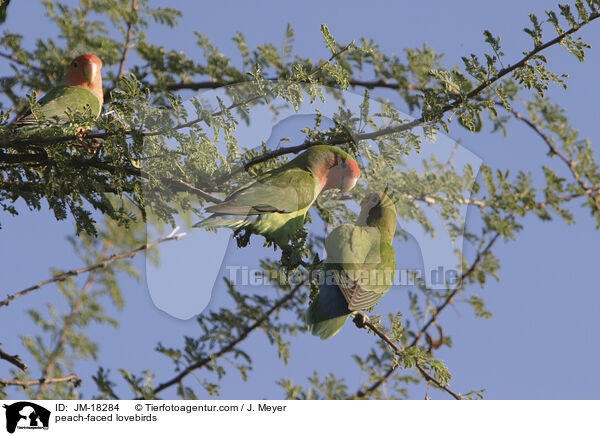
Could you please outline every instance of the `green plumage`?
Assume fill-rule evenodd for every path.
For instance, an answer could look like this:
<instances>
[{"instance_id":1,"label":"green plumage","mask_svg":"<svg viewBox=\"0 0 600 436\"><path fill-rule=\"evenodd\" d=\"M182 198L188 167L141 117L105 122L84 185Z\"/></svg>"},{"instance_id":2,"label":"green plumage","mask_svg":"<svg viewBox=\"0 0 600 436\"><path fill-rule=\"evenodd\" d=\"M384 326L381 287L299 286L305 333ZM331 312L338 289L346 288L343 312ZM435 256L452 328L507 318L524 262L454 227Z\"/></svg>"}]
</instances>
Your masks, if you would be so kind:
<instances>
[{"instance_id":1,"label":"green plumage","mask_svg":"<svg viewBox=\"0 0 600 436\"><path fill-rule=\"evenodd\" d=\"M98 116L101 111L101 107L100 100L90 90L79 87L65 85L56 87L52 89L38 102L40 105L39 111L46 118L47 124L54 123L62 124L68 122L67 109L74 111L83 111L88 105L91 109L93 115ZM38 126L36 118L31 113L16 121L14 124L31 134Z\"/></svg>"},{"instance_id":2,"label":"green plumage","mask_svg":"<svg viewBox=\"0 0 600 436\"><path fill-rule=\"evenodd\" d=\"M346 159L352 159L347 153L335 147L321 145L312 147L291 161L262 175L254 182L237 190L221 203L205 209L214 214L193 226L209 228L225 227L237 230L244 229L264 236L281 247L286 246L295 233L303 227L306 213L320 193L322 184L319 178L326 168L332 165L337 155Z\"/></svg>"},{"instance_id":3,"label":"green plumage","mask_svg":"<svg viewBox=\"0 0 600 436\"><path fill-rule=\"evenodd\" d=\"M344 225L335 229L326 240L325 245L327 252L327 266L335 281L347 301L349 310L368 310L376 305L392 284L395 267L395 253L391 243L382 239L378 228L353 225ZM385 274L386 270L393 273Z\"/></svg>"},{"instance_id":4,"label":"green plumage","mask_svg":"<svg viewBox=\"0 0 600 436\"><path fill-rule=\"evenodd\" d=\"M338 227L329 234L325 241L327 260L323 267L324 281L319 294L309 307L306 318L309 328L314 335L326 339L336 334L342 327L349 314L353 311L371 310L392 286L396 267L395 253L392 244L396 226L396 214L394 205L387 195L382 193L366 196L372 199L377 198L377 202L365 205L356 224L346 224Z\"/></svg>"}]
</instances>

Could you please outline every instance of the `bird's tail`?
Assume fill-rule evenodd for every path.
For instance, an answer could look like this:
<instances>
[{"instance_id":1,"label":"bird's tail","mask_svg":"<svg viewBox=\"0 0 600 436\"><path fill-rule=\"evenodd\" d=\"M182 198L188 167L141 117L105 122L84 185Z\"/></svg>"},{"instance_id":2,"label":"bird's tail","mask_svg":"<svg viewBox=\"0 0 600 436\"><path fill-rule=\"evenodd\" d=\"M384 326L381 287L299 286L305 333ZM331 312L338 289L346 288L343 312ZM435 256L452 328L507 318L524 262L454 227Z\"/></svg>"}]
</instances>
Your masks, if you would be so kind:
<instances>
[{"instance_id":1,"label":"bird's tail","mask_svg":"<svg viewBox=\"0 0 600 436\"><path fill-rule=\"evenodd\" d=\"M325 284L321 286L319 294L310 305L306 314L306 320L310 332L314 335L319 337L323 340L329 339L340 331L349 315L351 313L348 309L346 300L337 286L330 284Z\"/></svg>"},{"instance_id":2,"label":"bird's tail","mask_svg":"<svg viewBox=\"0 0 600 436\"><path fill-rule=\"evenodd\" d=\"M239 229L245 226L254 222L258 216L227 215L223 214L214 214L209 217L193 225L193 227L210 228L218 228L222 227L229 228L235 230Z\"/></svg>"}]
</instances>

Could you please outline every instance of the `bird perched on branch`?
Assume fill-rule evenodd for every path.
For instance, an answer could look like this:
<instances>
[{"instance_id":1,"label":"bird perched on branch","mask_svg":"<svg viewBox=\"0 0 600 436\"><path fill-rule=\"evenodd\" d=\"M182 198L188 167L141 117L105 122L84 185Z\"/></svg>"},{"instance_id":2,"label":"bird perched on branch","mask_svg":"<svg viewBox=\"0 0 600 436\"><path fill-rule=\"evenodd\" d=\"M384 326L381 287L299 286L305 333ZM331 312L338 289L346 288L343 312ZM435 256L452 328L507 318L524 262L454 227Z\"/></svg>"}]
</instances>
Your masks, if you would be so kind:
<instances>
[{"instance_id":1,"label":"bird perched on branch","mask_svg":"<svg viewBox=\"0 0 600 436\"><path fill-rule=\"evenodd\" d=\"M396 211L392 200L384 193L370 193L361 201L361 210L355 224L344 224L334 229L325 240L327 259L323 266L323 282L317 295L309 306L306 316L306 321L312 334L324 340L333 336L340 331L349 315L354 311L369 310L375 306L392 285L396 266L395 251L392 245L397 223Z\"/></svg>"},{"instance_id":2,"label":"bird perched on branch","mask_svg":"<svg viewBox=\"0 0 600 436\"><path fill-rule=\"evenodd\" d=\"M222 203L205 208L214 214L193 226L207 228L228 227L238 232L244 230L264 236L269 242L273 242L282 248L286 247L290 240L304 224L306 213L322 191L332 189L338 189L344 192L351 190L360 176L360 170L356 161L346 152L336 147L325 145L311 147L289 162L260 176L255 182L239 189L226 198Z\"/></svg>"},{"instance_id":3,"label":"bird perched on branch","mask_svg":"<svg viewBox=\"0 0 600 436\"><path fill-rule=\"evenodd\" d=\"M56 123L61 124L68 122L67 111L83 111L88 105L96 118L100 114L103 103L102 79L101 75L102 61L96 56L92 54L85 54L74 59L71 63L64 79L64 83L51 89L39 101L39 111L46 119L46 124ZM15 121L13 125L29 134L34 133L38 130L38 123L34 115L30 112Z\"/></svg>"}]
</instances>

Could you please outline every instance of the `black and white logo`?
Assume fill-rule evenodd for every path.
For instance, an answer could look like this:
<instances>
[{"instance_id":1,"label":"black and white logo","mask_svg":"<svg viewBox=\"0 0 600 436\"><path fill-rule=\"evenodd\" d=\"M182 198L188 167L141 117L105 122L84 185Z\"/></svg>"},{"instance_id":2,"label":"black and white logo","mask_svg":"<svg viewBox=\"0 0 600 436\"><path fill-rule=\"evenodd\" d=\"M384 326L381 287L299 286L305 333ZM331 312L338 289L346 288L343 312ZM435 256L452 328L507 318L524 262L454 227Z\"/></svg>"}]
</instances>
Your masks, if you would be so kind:
<instances>
[{"instance_id":1,"label":"black and white logo","mask_svg":"<svg viewBox=\"0 0 600 436\"><path fill-rule=\"evenodd\" d=\"M48 429L50 416L51 412L43 407L31 402L21 401L8 405L4 405L6 416L6 430L10 433L14 433L16 429Z\"/></svg>"}]
</instances>

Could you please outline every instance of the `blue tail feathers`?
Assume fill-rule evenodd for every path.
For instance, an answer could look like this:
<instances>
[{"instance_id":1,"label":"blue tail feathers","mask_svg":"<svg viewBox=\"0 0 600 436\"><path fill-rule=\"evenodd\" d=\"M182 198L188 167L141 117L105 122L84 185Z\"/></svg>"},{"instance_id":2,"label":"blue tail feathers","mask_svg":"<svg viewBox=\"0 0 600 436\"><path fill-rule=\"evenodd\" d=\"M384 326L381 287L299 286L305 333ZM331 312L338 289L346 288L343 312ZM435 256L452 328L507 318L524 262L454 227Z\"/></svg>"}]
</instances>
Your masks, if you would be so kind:
<instances>
[{"instance_id":1,"label":"blue tail feathers","mask_svg":"<svg viewBox=\"0 0 600 436\"><path fill-rule=\"evenodd\" d=\"M343 326L351 311L347 307L348 304L337 285L329 284L323 284L318 295L309 307L306 316L306 321L312 334L319 337L324 340L333 336L339 332Z\"/></svg>"}]
</instances>

